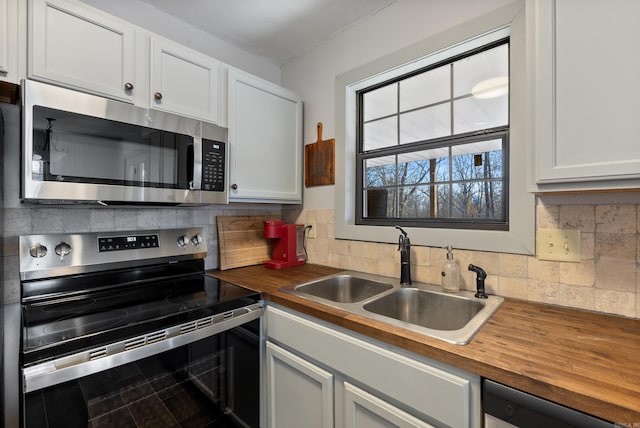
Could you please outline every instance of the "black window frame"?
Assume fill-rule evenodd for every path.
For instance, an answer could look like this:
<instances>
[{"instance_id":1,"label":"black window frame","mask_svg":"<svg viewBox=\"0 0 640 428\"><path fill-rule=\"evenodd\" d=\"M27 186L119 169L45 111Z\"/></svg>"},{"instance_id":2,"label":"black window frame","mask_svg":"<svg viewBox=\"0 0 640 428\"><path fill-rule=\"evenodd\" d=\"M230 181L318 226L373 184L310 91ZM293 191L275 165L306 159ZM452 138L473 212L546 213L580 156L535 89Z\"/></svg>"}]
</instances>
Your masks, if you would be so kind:
<instances>
[{"instance_id":1,"label":"black window frame","mask_svg":"<svg viewBox=\"0 0 640 428\"><path fill-rule=\"evenodd\" d=\"M509 108L507 125L466 133L459 134L376 149L364 152L363 148L364 140L364 113L363 98L366 93L452 63L505 44L508 46L508 54L510 58L510 37L506 37L416 70L370 86L356 92L356 181L355 225L392 226L396 225L409 227L487 230L509 230L509 166L510 108ZM503 185L502 216L504 220L486 219L479 217L467 218L435 217L413 218L391 217L364 217L365 189L365 181L364 164L366 160L377 157L394 155L446 147L450 148L455 146L490 139L502 139L502 176L501 181ZM462 98L452 97L450 101ZM400 115L399 111L391 116ZM511 91L506 95L510 97Z\"/></svg>"}]
</instances>

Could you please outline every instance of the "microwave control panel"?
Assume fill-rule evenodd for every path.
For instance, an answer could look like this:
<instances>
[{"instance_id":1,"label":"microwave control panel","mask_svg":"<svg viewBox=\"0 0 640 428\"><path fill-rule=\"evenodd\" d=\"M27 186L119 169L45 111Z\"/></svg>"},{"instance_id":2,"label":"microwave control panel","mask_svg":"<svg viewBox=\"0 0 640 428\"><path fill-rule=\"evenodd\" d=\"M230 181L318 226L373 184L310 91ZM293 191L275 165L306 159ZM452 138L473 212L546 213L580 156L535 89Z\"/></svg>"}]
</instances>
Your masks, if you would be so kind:
<instances>
[{"instance_id":1,"label":"microwave control panel","mask_svg":"<svg viewBox=\"0 0 640 428\"><path fill-rule=\"evenodd\" d=\"M225 143L206 139L202 139L202 172L201 189L208 191L219 191L221 192L225 190Z\"/></svg>"}]
</instances>

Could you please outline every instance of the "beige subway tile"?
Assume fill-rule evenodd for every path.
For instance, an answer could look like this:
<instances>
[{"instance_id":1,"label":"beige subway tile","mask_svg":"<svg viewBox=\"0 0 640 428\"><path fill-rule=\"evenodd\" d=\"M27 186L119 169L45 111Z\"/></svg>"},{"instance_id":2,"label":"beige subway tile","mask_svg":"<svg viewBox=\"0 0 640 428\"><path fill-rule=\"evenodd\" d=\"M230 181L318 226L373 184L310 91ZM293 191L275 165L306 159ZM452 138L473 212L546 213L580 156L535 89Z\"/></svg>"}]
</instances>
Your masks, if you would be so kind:
<instances>
[{"instance_id":1,"label":"beige subway tile","mask_svg":"<svg viewBox=\"0 0 640 428\"><path fill-rule=\"evenodd\" d=\"M430 268L427 266L416 265L412 267L412 280L414 281L426 283L430 283L430 279L431 275Z\"/></svg>"},{"instance_id":2,"label":"beige subway tile","mask_svg":"<svg viewBox=\"0 0 640 428\"><path fill-rule=\"evenodd\" d=\"M596 289L595 298L595 308L597 311L631 317L635 316L636 310L635 308L637 295L635 293L631 293L619 291Z\"/></svg>"},{"instance_id":3,"label":"beige subway tile","mask_svg":"<svg viewBox=\"0 0 640 428\"><path fill-rule=\"evenodd\" d=\"M530 279L527 285L527 299L532 301L545 303L560 304L562 296L562 285L556 282L552 282Z\"/></svg>"},{"instance_id":4,"label":"beige subway tile","mask_svg":"<svg viewBox=\"0 0 640 428\"><path fill-rule=\"evenodd\" d=\"M488 252L472 251L474 252L461 252L458 262L462 271L468 271L469 264L473 264L482 268L486 271L489 276L498 275L500 270L500 253Z\"/></svg>"},{"instance_id":5,"label":"beige subway tile","mask_svg":"<svg viewBox=\"0 0 640 428\"><path fill-rule=\"evenodd\" d=\"M559 282L559 262L540 260L534 257L528 257L527 260L528 264L527 269L529 279L556 283Z\"/></svg>"},{"instance_id":6,"label":"beige subway tile","mask_svg":"<svg viewBox=\"0 0 640 428\"><path fill-rule=\"evenodd\" d=\"M528 256L504 253L499 255L498 259L499 261L499 269L498 274L502 277L506 277L527 278L528 266Z\"/></svg>"},{"instance_id":7,"label":"beige subway tile","mask_svg":"<svg viewBox=\"0 0 640 428\"><path fill-rule=\"evenodd\" d=\"M635 233L637 230L637 209L635 205L600 205L596 207L596 232L619 233Z\"/></svg>"},{"instance_id":8,"label":"beige subway tile","mask_svg":"<svg viewBox=\"0 0 640 428\"><path fill-rule=\"evenodd\" d=\"M595 233L589 233L591 232L585 233L581 232L580 236L581 254L581 260L593 260L595 256Z\"/></svg>"},{"instance_id":9,"label":"beige subway tile","mask_svg":"<svg viewBox=\"0 0 640 428\"><path fill-rule=\"evenodd\" d=\"M505 297L520 299L527 299L528 287L528 280L524 278L512 277L498 277L498 295Z\"/></svg>"},{"instance_id":10,"label":"beige subway tile","mask_svg":"<svg viewBox=\"0 0 640 428\"><path fill-rule=\"evenodd\" d=\"M633 261L605 259L596 260L595 273L595 284L597 289L618 291L635 293L637 289L637 269L635 260Z\"/></svg>"},{"instance_id":11,"label":"beige subway tile","mask_svg":"<svg viewBox=\"0 0 640 428\"><path fill-rule=\"evenodd\" d=\"M318 223L329 224L333 224L334 222L334 210L330 209L318 209L320 210L316 210L316 215L317 221Z\"/></svg>"},{"instance_id":12,"label":"beige subway tile","mask_svg":"<svg viewBox=\"0 0 640 428\"><path fill-rule=\"evenodd\" d=\"M421 247L413 246L412 249L412 264L420 266L431 266L431 251L430 247ZM395 252L397 252L397 246L393 246Z\"/></svg>"},{"instance_id":13,"label":"beige subway tile","mask_svg":"<svg viewBox=\"0 0 640 428\"><path fill-rule=\"evenodd\" d=\"M561 298L560 305L587 310L595 310L595 303L596 289L592 287L587 287L570 285L566 285L563 290L565 292Z\"/></svg>"},{"instance_id":14,"label":"beige subway tile","mask_svg":"<svg viewBox=\"0 0 640 428\"><path fill-rule=\"evenodd\" d=\"M637 233L596 233L595 240L595 254L598 259L611 259L631 261L631 260L635 261L637 257Z\"/></svg>"},{"instance_id":15,"label":"beige subway tile","mask_svg":"<svg viewBox=\"0 0 640 428\"><path fill-rule=\"evenodd\" d=\"M559 264L560 272L560 282L565 284L589 287L595 286L595 262L591 260L592 261L583 261L579 263L565 262Z\"/></svg>"},{"instance_id":16,"label":"beige subway tile","mask_svg":"<svg viewBox=\"0 0 640 428\"><path fill-rule=\"evenodd\" d=\"M558 228L559 224L559 206L538 204L536 207L536 228Z\"/></svg>"},{"instance_id":17,"label":"beige subway tile","mask_svg":"<svg viewBox=\"0 0 640 428\"><path fill-rule=\"evenodd\" d=\"M559 207L559 228L578 229L582 232L595 232L595 207L592 205L568 205Z\"/></svg>"}]
</instances>

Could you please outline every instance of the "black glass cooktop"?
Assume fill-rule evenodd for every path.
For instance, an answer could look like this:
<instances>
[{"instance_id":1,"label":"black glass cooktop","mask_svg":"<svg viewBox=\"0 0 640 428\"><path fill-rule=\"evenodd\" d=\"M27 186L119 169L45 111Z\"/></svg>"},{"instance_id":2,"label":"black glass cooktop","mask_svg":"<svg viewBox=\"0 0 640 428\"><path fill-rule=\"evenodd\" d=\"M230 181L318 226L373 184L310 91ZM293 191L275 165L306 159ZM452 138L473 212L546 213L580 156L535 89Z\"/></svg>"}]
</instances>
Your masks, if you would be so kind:
<instances>
[{"instance_id":1,"label":"black glass cooktop","mask_svg":"<svg viewBox=\"0 0 640 428\"><path fill-rule=\"evenodd\" d=\"M61 296L53 295L45 299L23 303L23 356L25 364L120 340L213 315L226 312L255 303L260 299L260 294L200 273L195 273L172 278L150 279L104 289L84 289L80 292Z\"/></svg>"}]
</instances>

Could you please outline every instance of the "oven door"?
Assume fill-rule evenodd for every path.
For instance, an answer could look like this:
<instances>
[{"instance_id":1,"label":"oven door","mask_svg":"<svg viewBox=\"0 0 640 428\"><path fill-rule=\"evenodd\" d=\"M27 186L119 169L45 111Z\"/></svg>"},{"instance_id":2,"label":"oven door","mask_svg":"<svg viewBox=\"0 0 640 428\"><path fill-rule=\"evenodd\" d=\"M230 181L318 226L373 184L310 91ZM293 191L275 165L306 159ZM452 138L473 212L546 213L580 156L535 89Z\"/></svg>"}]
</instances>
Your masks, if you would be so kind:
<instances>
[{"instance_id":1,"label":"oven door","mask_svg":"<svg viewBox=\"0 0 640 428\"><path fill-rule=\"evenodd\" d=\"M23 414L25 427L134 427L143 426L154 427L213 426L236 427L259 427L259 318L221 333L141 359L52 386L28 392L24 396Z\"/></svg>"}]
</instances>

